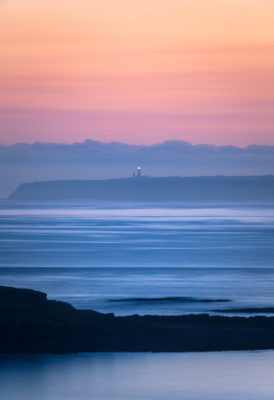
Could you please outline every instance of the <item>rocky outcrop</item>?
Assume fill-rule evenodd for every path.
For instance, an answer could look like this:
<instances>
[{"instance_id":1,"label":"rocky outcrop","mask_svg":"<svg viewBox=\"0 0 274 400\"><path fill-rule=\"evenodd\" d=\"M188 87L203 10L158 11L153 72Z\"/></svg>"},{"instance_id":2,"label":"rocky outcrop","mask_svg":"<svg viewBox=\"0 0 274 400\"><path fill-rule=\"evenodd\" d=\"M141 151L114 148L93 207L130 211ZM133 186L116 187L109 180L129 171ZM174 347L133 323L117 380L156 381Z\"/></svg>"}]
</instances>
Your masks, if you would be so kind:
<instances>
[{"instance_id":1,"label":"rocky outcrop","mask_svg":"<svg viewBox=\"0 0 274 400\"><path fill-rule=\"evenodd\" d=\"M135 315L124 317L116 317L112 314L103 314L89 310L77 310L68 303L51 300L47 300L47 294L31 290L10 288L1 286L0 291L0 353L62 353L104 351L146 351L167 352L266 349L274 348L274 318L259 316L249 318L201 315L165 316L143 316Z\"/></svg>"}]
</instances>

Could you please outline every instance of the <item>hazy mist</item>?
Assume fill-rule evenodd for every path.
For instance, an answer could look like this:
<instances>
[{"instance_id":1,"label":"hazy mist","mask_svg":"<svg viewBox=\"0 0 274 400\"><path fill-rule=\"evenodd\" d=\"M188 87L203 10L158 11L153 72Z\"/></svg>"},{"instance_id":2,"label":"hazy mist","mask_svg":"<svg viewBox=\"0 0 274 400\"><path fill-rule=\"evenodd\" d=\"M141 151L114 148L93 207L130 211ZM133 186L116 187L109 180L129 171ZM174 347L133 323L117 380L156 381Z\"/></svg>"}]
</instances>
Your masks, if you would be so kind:
<instances>
[{"instance_id":1,"label":"hazy mist","mask_svg":"<svg viewBox=\"0 0 274 400\"><path fill-rule=\"evenodd\" d=\"M0 195L5 196L15 189L18 184L38 180L73 179L94 179L124 177L130 177L139 163L143 169L143 174L153 176L192 176L221 174L226 175L257 175L274 173L274 146L268 146L254 145L243 148L232 146L219 146L203 144L195 145L182 141L169 141L151 146L137 145L131 145L117 142L105 143L89 140L79 143L67 144L45 143L36 142L32 144L20 143L8 146L0 145Z\"/></svg>"}]
</instances>

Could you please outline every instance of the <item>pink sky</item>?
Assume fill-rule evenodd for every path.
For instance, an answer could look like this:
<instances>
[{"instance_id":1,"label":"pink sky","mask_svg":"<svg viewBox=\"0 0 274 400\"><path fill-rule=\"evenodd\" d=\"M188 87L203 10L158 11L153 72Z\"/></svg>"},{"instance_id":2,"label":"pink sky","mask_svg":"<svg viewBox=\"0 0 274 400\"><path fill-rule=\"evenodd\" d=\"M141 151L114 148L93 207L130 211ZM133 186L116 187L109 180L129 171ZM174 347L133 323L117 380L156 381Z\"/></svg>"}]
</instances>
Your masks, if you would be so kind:
<instances>
[{"instance_id":1,"label":"pink sky","mask_svg":"<svg viewBox=\"0 0 274 400\"><path fill-rule=\"evenodd\" d=\"M106 141L116 140L131 143L153 143L165 140L180 139L195 143L233 144L243 146L253 143L274 145L274 2L269 0L60 0L0 0L0 143L44 141L71 142L92 139Z\"/></svg>"}]
</instances>

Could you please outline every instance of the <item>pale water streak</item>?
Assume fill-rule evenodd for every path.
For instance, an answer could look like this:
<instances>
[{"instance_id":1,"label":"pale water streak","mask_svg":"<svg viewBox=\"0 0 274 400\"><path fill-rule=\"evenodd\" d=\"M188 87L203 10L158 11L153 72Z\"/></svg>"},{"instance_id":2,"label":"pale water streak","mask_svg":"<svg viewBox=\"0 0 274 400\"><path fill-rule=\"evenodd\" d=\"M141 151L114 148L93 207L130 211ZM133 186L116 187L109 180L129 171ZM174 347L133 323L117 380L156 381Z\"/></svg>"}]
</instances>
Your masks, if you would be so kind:
<instances>
[{"instance_id":1,"label":"pale water streak","mask_svg":"<svg viewBox=\"0 0 274 400\"><path fill-rule=\"evenodd\" d=\"M214 204L145 204L93 202L17 202L0 201L0 284L32 288L45 291L52 298L68 301L78 307L95 309L104 312L114 312L121 315L131 313L177 314L191 312L209 312L213 309L244 307L274 307L274 206L269 204L225 204L221 206ZM125 301L136 297L145 299L151 297L164 298L168 297L193 298L193 302L175 301L170 302ZM199 300L231 299L230 303L207 303Z\"/></svg>"},{"instance_id":2,"label":"pale water streak","mask_svg":"<svg viewBox=\"0 0 274 400\"><path fill-rule=\"evenodd\" d=\"M273 400L274 394L273 372L274 368L274 351L258 351L256 352L234 352L161 354L141 353L106 353L82 354L59 356L48 355L44 356L13 356L0 358L0 387L1 399L6 400L168 400Z\"/></svg>"}]
</instances>

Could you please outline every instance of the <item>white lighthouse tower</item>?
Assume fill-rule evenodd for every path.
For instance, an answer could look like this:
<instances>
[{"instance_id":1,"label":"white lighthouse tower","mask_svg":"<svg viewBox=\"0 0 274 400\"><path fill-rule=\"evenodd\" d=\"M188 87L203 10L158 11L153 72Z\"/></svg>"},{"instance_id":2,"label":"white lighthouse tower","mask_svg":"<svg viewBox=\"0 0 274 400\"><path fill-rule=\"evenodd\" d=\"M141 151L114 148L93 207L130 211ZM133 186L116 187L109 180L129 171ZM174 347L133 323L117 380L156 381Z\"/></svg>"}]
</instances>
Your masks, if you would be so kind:
<instances>
[{"instance_id":1,"label":"white lighthouse tower","mask_svg":"<svg viewBox=\"0 0 274 400\"><path fill-rule=\"evenodd\" d=\"M141 166L138 166L137 169L137 177L141 177Z\"/></svg>"}]
</instances>

